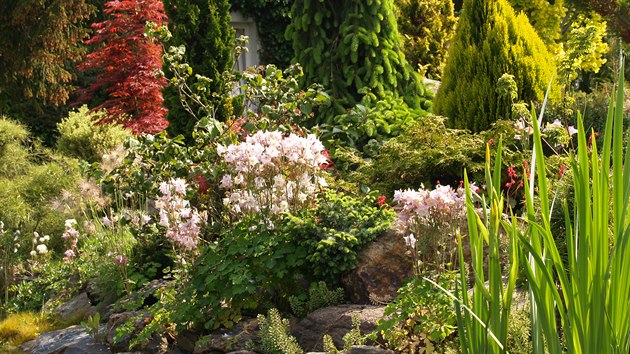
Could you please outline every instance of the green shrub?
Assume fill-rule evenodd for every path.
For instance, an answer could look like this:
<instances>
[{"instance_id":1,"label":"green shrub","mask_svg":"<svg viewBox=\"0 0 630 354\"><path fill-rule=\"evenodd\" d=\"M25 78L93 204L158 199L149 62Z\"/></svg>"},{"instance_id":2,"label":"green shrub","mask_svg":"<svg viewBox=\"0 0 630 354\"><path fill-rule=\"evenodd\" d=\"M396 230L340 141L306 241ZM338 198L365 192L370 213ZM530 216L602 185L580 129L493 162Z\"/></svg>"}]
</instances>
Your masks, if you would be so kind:
<instances>
[{"instance_id":1,"label":"green shrub","mask_svg":"<svg viewBox=\"0 0 630 354\"><path fill-rule=\"evenodd\" d=\"M450 0L395 0L396 6L396 15L398 27L403 44L402 48L406 58L413 68L420 70L421 74L433 79L440 79L449 44L455 30L457 19L454 14L454 3Z\"/></svg>"},{"instance_id":2,"label":"green shrub","mask_svg":"<svg viewBox=\"0 0 630 354\"><path fill-rule=\"evenodd\" d=\"M19 123L2 116L0 119L0 177L12 178L17 176L24 172L30 166L29 153L28 148L24 145L28 142L30 135L27 129Z\"/></svg>"},{"instance_id":3,"label":"green shrub","mask_svg":"<svg viewBox=\"0 0 630 354\"><path fill-rule=\"evenodd\" d=\"M464 168L473 176L472 180L477 180L482 177L485 139L483 135L473 135L465 131L446 128L443 117L426 117L410 126L403 134L386 142L372 161L360 168L355 176L360 182L380 191L387 196L393 196L395 190L411 188L417 188L422 184L429 186L434 185L438 179L443 184L457 184L461 180Z\"/></svg>"},{"instance_id":4,"label":"green shrub","mask_svg":"<svg viewBox=\"0 0 630 354\"><path fill-rule=\"evenodd\" d=\"M60 135L57 141L57 149L64 154L90 162L95 162L100 161L103 155L111 151L131 136L131 133L120 125L109 123L99 123L106 115L105 111L92 112L84 105L76 111L70 112L68 116L61 121L57 126Z\"/></svg>"},{"instance_id":5,"label":"green shrub","mask_svg":"<svg viewBox=\"0 0 630 354\"><path fill-rule=\"evenodd\" d=\"M266 318L264 315L258 315L258 318L260 330L259 335L262 347L262 352L265 354L300 354L305 352L299 347L296 339L290 335L290 324L288 320L281 318L277 309L270 309Z\"/></svg>"},{"instance_id":6,"label":"green shrub","mask_svg":"<svg viewBox=\"0 0 630 354\"><path fill-rule=\"evenodd\" d=\"M327 334L323 335L323 348L326 354L345 354L350 352L353 346L365 345L366 337L362 336L360 328L361 321L359 315L352 315L352 329L343 336L344 347L341 350L337 349L334 343L331 335Z\"/></svg>"},{"instance_id":7,"label":"green shrub","mask_svg":"<svg viewBox=\"0 0 630 354\"><path fill-rule=\"evenodd\" d=\"M506 73L513 75L518 89L518 100L528 103L532 101L542 101L550 81L555 72L553 60L545 45L522 13L517 16L507 0L467 0L464 4L454 39L450 47L447 61L440 88L434 100L434 112L450 118L452 126L477 132L488 129L494 121L510 118L511 103L501 99L496 91L497 82L502 75ZM557 86L552 86L552 97L556 97L558 93Z\"/></svg>"},{"instance_id":8,"label":"green shrub","mask_svg":"<svg viewBox=\"0 0 630 354\"><path fill-rule=\"evenodd\" d=\"M297 246L304 247L306 255L306 267L305 271L311 278L324 280L329 284L335 284L339 281L339 277L343 272L355 269L357 262L357 252L363 246L388 230L395 216L395 211L378 206L376 195L369 195L359 198L339 192L328 190L320 199L316 208L293 215L287 217L283 232L289 234L292 241Z\"/></svg>"}]
</instances>

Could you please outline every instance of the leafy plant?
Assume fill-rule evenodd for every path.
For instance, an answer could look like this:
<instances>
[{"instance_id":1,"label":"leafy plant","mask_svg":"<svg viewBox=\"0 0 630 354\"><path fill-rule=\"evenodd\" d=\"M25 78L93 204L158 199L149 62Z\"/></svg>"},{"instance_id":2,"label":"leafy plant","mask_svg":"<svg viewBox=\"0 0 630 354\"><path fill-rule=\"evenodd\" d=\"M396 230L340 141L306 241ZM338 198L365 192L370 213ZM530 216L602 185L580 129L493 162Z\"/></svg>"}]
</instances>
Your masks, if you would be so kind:
<instances>
[{"instance_id":1,"label":"leafy plant","mask_svg":"<svg viewBox=\"0 0 630 354\"><path fill-rule=\"evenodd\" d=\"M421 352L423 347L428 351L434 348L439 348L443 342L452 336L456 330L456 314L453 308L453 299L429 282L420 278L414 277L398 291L398 295L394 301L387 305L384 312L384 319L377 321L376 331L382 335L387 344L387 347L397 352L414 353ZM457 272L448 271L438 273L431 279L446 289L454 289L457 278Z\"/></svg>"},{"instance_id":2,"label":"leafy plant","mask_svg":"<svg viewBox=\"0 0 630 354\"><path fill-rule=\"evenodd\" d=\"M277 309L272 308L268 312L268 316L258 315L258 318L260 330L259 335L262 347L262 352L265 354L300 354L305 352L299 347L296 339L290 335L289 328L289 321L280 317L280 315Z\"/></svg>"},{"instance_id":3,"label":"leafy plant","mask_svg":"<svg viewBox=\"0 0 630 354\"><path fill-rule=\"evenodd\" d=\"M349 353L353 346L357 345L361 345L365 344L366 338L361 335L361 331L360 327L361 321L359 315L352 315L352 329L342 337L344 344L343 349L340 350L336 348L331 336L326 333L323 337L323 347L326 354L342 354Z\"/></svg>"},{"instance_id":4,"label":"leafy plant","mask_svg":"<svg viewBox=\"0 0 630 354\"><path fill-rule=\"evenodd\" d=\"M80 323L88 335L92 336L92 337L96 343L101 343L101 337L99 332L100 322L100 315L99 311L94 313L96 314L88 316L87 320Z\"/></svg>"}]
</instances>

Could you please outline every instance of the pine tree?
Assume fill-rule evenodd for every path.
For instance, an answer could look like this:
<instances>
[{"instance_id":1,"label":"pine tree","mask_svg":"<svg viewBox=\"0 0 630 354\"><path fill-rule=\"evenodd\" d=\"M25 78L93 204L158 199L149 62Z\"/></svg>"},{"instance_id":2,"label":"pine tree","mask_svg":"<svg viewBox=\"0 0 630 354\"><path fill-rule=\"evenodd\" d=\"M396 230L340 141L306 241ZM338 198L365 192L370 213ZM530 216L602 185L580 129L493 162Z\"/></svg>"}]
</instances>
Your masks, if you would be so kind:
<instances>
[{"instance_id":1,"label":"pine tree","mask_svg":"<svg viewBox=\"0 0 630 354\"><path fill-rule=\"evenodd\" d=\"M75 75L69 63L80 59L86 53L82 41L88 36L88 30L83 24L94 12L94 7L84 0L34 0L12 1L0 1L0 64L0 111L5 106L11 106L10 113L19 115L24 114L32 115L36 111L41 111L43 106L50 105L57 106L65 104L74 88L70 85ZM26 106L22 109L18 106Z\"/></svg>"},{"instance_id":2,"label":"pine tree","mask_svg":"<svg viewBox=\"0 0 630 354\"><path fill-rule=\"evenodd\" d=\"M469 129L476 132L488 129L495 120L509 118L510 107L508 101L501 99L496 92L497 81L506 73L513 75L518 89L518 98L526 103L543 100L547 86L556 70L551 56L524 14L515 15L514 11L506 0L465 0L456 33L450 49L441 85L434 101L435 112L449 118L452 126ZM552 97L558 93L557 86L553 85Z\"/></svg>"},{"instance_id":3,"label":"pine tree","mask_svg":"<svg viewBox=\"0 0 630 354\"><path fill-rule=\"evenodd\" d=\"M447 52L447 47L454 33L457 21L454 12L454 6L452 0L396 0L396 14L399 32L402 36L403 50L407 59L414 69L420 69L428 78L440 79Z\"/></svg>"},{"instance_id":4,"label":"pine tree","mask_svg":"<svg viewBox=\"0 0 630 354\"><path fill-rule=\"evenodd\" d=\"M166 11L169 17L169 29L174 37L168 43L175 46L185 45L186 51L183 61L190 65L194 73L204 76L212 80L209 91L201 93L204 103L213 104L217 109L216 118L221 121L226 119L228 114L222 97L226 96L224 81L222 77L223 72L232 69L233 65L232 51L234 46L235 35L231 23L229 0L165 0ZM168 87L164 92L166 104L169 110L168 119L170 123L169 132L174 135L179 134L189 137L197 120L183 109L178 92L174 87Z\"/></svg>"},{"instance_id":5,"label":"pine tree","mask_svg":"<svg viewBox=\"0 0 630 354\"><path fill-rule=\"evenodd\" d=\"M88 87L77 91L80 95L76 103L88 102L97 91L104 90L109 98L93 109L106 108L112 117L106 121L117 120L137 134L144 132L155 133L163 130L169 125L165 118L167 111L163 106L163 97L161 91L166 83L166 79L157 76L161 68L162 47L144 35L146 22L153 22L160 26L167 20L161 0L116 0L105 3L105 11L109 19L92 25L96 32L94 36L87 41L94 49L77 68L84 71L97 70L96 80Z\"/></svg>"},{"instance_id":6,"label":"pine tree","mask_svg":"<svg viewBox=\"0 0 630 354\"><path fill-rule=\"evenodd\" d=\"M413 109L429 109L429 103L425 98L425 91L419 77L405 59L401 46L393 8L392 0L329 1L317 0L296 0L292 9L292 22L287 31L287 37L292 40L295 56L294 61L303 65L305 85L319 83L329 90L335 101L336 113L341 113L361 100L368 92L378 99L383 99L391 95L404 98L405 102Z\"/></svg>"}]
</instances>

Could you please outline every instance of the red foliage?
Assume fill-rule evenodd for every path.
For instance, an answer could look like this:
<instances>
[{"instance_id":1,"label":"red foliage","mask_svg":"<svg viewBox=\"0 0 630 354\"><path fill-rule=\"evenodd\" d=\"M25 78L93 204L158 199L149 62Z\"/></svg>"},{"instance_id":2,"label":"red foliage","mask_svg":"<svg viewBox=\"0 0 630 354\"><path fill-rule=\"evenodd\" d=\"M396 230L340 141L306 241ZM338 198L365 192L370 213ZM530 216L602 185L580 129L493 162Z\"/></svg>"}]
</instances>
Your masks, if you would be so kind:
<instances>
[{"instance_id":1,"label":"red foliage","mask_svg":"<svg viewBox=\"0 0 630 354\"><path fill-rule=\"evenodd\" d=\"M144 36L145 22L153 22L160 26L166 22L167 18L161 0L115 0L106 2L104 11L110 19L91 25L96 34L85 43L95 48L78 67L81 71L98 70L95 82L88 87L78 91L79 97L75 105L91 100L95 93L102 89L108 96L107 100L93 109L105 108L113 118L108 119L117 121L129 128L136 134L145 133L154 133L164 130L168 125L166 118L167 111L163 104L162 90L166 85L166 78L156 76L162 66L161 54L163 47Z\"/></svg>"}]
</instances>

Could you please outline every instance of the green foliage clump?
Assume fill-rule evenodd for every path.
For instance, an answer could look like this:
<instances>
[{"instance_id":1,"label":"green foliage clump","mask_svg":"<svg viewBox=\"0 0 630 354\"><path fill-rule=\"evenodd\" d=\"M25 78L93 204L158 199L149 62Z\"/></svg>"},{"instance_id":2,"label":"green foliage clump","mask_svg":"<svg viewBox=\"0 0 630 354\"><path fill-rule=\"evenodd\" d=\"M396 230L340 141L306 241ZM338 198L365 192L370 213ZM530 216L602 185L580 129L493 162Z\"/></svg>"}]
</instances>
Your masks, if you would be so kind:
<instances>
[{"instance_id":1,"label":"green foliage clump","mask_svg":"<svg viewBox=\"0 0 630 354\"><path fill-rule=\"evenodd\" d=\"M375 195L370 195L358 198L339 192L328 190L320 199L316 208L293 215L288 215L285 232L290 234L295 243L305 248L306 269L311 275L313 279L323 279L329 284L336 284L343 272L355 269L357 262L357 252L363 246L388 230L395 217L395 211L385 208L379 207Z\"/></svg>"},{"instance_id":2,"label":"green foliage clump","mask_svg":"<svg viewBox=\"0 0 630 354\"><path fill-rule=\"evenodd\" d=\"M302 294L298 296L290 296L288 300L290 304L292 312L299 317L303 317L312 312L318 309L339 304L344 300L344 293L343 288L338 288L334 290L329 290L325 282L321 281L320 282L314 283L310 285L308 295Z\"/></svg>"},{"instance_id":3,"label":"green foliage clump","mask_svg":"<svg viewBox=\"0 0 630 354\"><path fill-rule=\"evenodd\" d=\"M169 28L172 35L171 42L175 45L185 45L184 58L189 67L195 74L204 76L209 79L207 89L196 92L203 103L210 104L216 108L215 117L222 121L226 120L229 114L225 107L226 100L229 90L225 84L223 73L232 69L233 63L232 51L234 47L235 34L231 24L230 5L228 0L167 0L164 5L169 21ZM167 76L172 82L164 91L165 104L169 111L167 117L169 124L168 130L173 136L181 134L189 138L196 123L203 115L197 118L185 110L180 100L187 100L179 95L176 83L177 77L171 78L167 72ZM201 112L194 111L195 116Z\"/></svg>"},{"instance_id":4,"label":"green foliage clump","mask_svg":"<svg viewBox=\"0 0 630 354\"><path fill-rule=\"evenodd\" d=\"M508 0L516 12L522 12L526 14L529 21L536 31L539 36L547 46L551 52L555 53L557 50L557 42L560 38L561 32L561 26L567 10L564 6L564 0Z\"/></svg>"},{"instance_id":5,"label":"green foliage clump","mask_svg":"<svg viewBox=\"0 0 630 354\"><path fill-rule=\"evenodd\" d=\"M534 353L531 336L531 324L530 311L524 307L519 308L514 308L511 310L508 325L508 330L506 348L509 353L518 354L527 354Z\"/></svg>"},{"instance_id":6,"label":"green foliage clump","mask_svg":"<svg viewBox=\"0 0 630 354\"><path fill-rule=\"evenodd\" d=\"M413 124L401 135L386 142L371 162L367 163L358 170L358 178L365 184L380 191L387 196L392 196L395 190L410 188L416 188L423 184L428 186L434 185L438 179L443 184L457 183L462 179L463 169L467 169L468 173L475 176L473 180L482 176L484 156L483 148L486 141L482 135L474 135L462 130L449 129L445 126L443 117L426 117Z\"/></svg>"},{"instance_id":7,"label":"green foliage clump","mask_svg":"<svg viewBox=\"0 0 630 354\"><path fill-rule=\"evenodd\" d=\"M578 78L578 74L588 72L597 73L602 65L606 62L605 56L608 51L608 44L604 41L607 33L606 28L606 22L601 20L595 13L590 16L579 14L571 24L570 29L565 35L566 37L561 45L561 49L557 57L558 67L558 80L565 86L569 85Z\"/></svg>"},{"instance_id":8,"label":"green foliage clump","mask_svg":"<svg viewBox=\"0 0 630 354\"><path fill-rule=\"evenodd\" d=\"M413 67L420 70L421 74L433 79L440 79L449 44L455 30L457 19L454 14L454 5L452 0L396 0L396 14L398 29L402 37L404 56Z\"/></svg>"},{"instance_id":9,"label":"green foliage clump","mask_svg":"<svg viewBox=\"0 0 630 354\"><path fill-rule=\"evenodd\" d=\"M436 347L440 348L455 331L457 327L456 318L452 299L440 289L423 279L414 278L399 290L397 298L385 308L384 319L377 321L377 332L381 334L389 347L397 352L414 353L420 352L424 347L427 352L432 352ZM454 288L457 274L453 272L445 272L437 275L435 281L446 289Z\"/></svg>"},{"instance_id":10,"label":"green foliage clump","mask_svg":"<svg viewBox=\"0 0 630 354\"><path fill-rule=\"evenodd\" d=\"M301 63L304 69L304 84L321 83L335 99L331 112L318 116L318 120L340 114L359 103L364 95L371 92L379 99L385 99L388 94L394 97L402 97L407 105L414 109L429 109L427 95L419 77L407 62L402 50L394 13L392 0L326 2L315 0L300 0L294 2L291 13L292 23L287 29L287 38L293 42L294 61Z\"/></svg>"},{"instance_id":11,"label":"green foliage clump","mask_svg":"<svg viewBox=\"0 0 630 354\"><path fill-rule=\"evenodd\" d=\"M262 347L262 352L265 354L300 354L305 352L299 347L296 339L290 335L290 324L288 320L281 317L277 309L271 308L266 317L262 314L258 315L258 318L260 330L259 334Z\"/></svg>"},{"instance_id":12,"label":"green foliage clump","mask_svg":"<svg viewBox=\"0 0 630 354\"><path fill-rule=\"evenodd\" d=\"M111 151L131 136L130 132L121 126L113 123L105 123L99 124L99 120L103 119L107 115L105 111L92 112L84 105L77 111L70 112L68 116L61 121L57 126L60 135L57 140L57 148L61 153L90 162L90 163L100 161L103 155Z\"/></svg>"},{"instance_id":13,"label":"green foliage clump","mask_svg":"<svg viewBox=\"0 0 630 354\"><path fill-rule=\"evenodd\" d=\"M452 126L478 132L488 129L492 123L500 119L510 119L511 104L500 99L496 90L498 80L505 73L513 75L518 89L518 99L527 103L534 101L542 101L550 81L555 72L554 62L545 45L529 23L525 14L516 15L507 0L467 0L464 4L454 39L451 45L441 85L434 101L434 111L438 114L448 117ZM551 97L556 97L558 92L557 87L552 85Z\"/></svg>"},{"instance_id":14,"label":"green foliage clump","mask_svg":"<svg viewBox=\"0 0 630 354\"><path fill-rule=\"evenodd\" d=\"M256 309L266 304L268 300L281 302L299 288L300 270L304 263L307 255L304 248L295 243L292 236L275 230L281 226L275 226L272 231L267 221L261 217L249 220L245 220L225 229L218 241L204 249L192 268L190 281L180 295L181 301L176 314L175 321L182 324L192 322L202 325L206 328L231 327L242 318L242 311Z\"/></svg>"}]
</instances>

